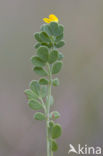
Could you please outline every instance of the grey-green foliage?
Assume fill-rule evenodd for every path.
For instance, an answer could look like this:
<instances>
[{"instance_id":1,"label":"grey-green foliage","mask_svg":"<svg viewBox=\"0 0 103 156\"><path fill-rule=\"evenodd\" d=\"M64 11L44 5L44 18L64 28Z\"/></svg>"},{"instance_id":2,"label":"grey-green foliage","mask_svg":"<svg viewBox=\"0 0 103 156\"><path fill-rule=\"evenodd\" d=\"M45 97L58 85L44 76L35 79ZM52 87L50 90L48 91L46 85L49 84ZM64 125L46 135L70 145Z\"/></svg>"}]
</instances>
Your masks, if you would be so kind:
<instances>
[{"instance_id":1,"label":"grey-green foliage","mask_svg":"<svg viewBox=\"0 0 103 156\"><path fill-rule=\"evenodd\" d=\"M54 99L52 95L49 95L48 90L49 86L59 86L59 80L57 77L53 79L52 78L52 74L54 75L60 72L63 64L62 60L64 56L63 53L58 50L59 47L60 49L63 45L64 47L64 39L63 41L64 35L64 26L55 22L51 22L50 24L43 24L40 28L40 32L35 33L34 36L37 42L36 43L34 46L35 50L36 48L36 52L35 54L31 59L31 61L33 65L33 70L37 75L42 76L39 80L35 80L31 81L29 85L29 89L27 89L24 91L27 97L29 107L33 110L44 110L44 112L36 112L34 115L34 119L42 121L44 120L48 120L49 121L48 130L51 142L51 149L53 152L57 150L58 148L58 146L55 140L56 139L61 136L62 131L61 126L53 121L60 117L60 116L59 112L55 111L51 112L48 117L47 113L48 105L49 103L51 108L54 103Z\"/></svg>"}]
</instances>

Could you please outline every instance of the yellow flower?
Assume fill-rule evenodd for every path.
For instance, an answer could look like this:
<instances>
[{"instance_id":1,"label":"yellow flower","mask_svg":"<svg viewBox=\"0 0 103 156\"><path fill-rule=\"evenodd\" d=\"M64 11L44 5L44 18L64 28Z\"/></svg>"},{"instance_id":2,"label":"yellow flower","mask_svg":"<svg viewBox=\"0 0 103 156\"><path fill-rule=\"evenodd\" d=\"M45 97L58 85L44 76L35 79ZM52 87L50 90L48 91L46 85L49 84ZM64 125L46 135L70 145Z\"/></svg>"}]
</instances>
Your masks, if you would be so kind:
<instances>
[{"instance_id":1,"label":"yellow flower","mask_svg":"<svg viewBox=\"0 0 103 156\"><path fill-rule=\"evenodd\" d=\"M45 23L56 22L57 22L58 24L59 20L54 14L50 14L49 17L50 18L43 18L43 20Z\"/></svg>"}]
</instances>

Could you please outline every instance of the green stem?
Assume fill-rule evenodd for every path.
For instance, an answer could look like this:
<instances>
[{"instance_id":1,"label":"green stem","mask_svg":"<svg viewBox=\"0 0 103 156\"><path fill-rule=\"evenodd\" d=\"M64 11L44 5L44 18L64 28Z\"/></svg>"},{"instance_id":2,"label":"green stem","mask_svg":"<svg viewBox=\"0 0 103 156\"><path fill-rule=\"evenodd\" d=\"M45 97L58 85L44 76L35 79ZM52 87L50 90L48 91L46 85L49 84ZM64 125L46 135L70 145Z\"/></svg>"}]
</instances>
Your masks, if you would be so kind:
<instances>
[{"instance_id":1,"label":"green stem","mask_svg":"<svg viewBox=\"0 0 103 156\"><path fill-rule=\"evenodd\" d=\"M51 156L53 156L53 151L51 149Z\"/></svg>"},{"instance_id":2,"label":"green stem","mask_svg":"<svg viewBox=\"0 0 103 156\"><path fill-rule=\"evenodd\" d=\"M48 98L47 111L47 119L46 123L47 133L47 156L53 156L53 154L51 148L51 144L48 130L49 126L48 123L49 125L49 120L50 106L50 98L51 94L52 80L51 69L49 64L47 64L48 68L49 75L49 79L48 92Z\"/></svg>"},{"instance_id":3,"label":"green stem","mask_svg":"<svg viewBox=\"0 0 103 156\"><path fill-rule=\"evenodd\" d=\"M50 156L50 152L48 151L50 151L49 138L48 127L48 123L49 121L47 119L46 123L46 127L47 139L47 156Z\"/></svg>"}]
</instances>

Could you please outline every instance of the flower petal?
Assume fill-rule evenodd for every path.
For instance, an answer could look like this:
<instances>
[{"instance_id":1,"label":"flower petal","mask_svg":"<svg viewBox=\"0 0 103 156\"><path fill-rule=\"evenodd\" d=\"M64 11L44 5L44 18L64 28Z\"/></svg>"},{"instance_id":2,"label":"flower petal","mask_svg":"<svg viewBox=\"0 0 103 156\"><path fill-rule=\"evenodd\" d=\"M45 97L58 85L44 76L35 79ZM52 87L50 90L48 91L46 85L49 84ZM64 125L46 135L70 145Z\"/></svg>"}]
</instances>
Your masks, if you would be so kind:
<instances>
[{"instance_id":1,"label":"flower petal","mask_svg":"<svg viewBox=\"0 0 103 156\"><path fill-rule=\"evenodd\" d=\"M46 23L50 23L52 21L48 18L43 18L43 21Z\"/></svg>"},{"instance_id":2,"label":"flower petal","mask_svg":"<svg viewBox=\"0 0 103 156\"><path fill-rule=\"evenodd\" d=\"M50 20L53 21L58 22L59 20L54 14L50 14L49 17Z\"/></svg>"}]
</instances>

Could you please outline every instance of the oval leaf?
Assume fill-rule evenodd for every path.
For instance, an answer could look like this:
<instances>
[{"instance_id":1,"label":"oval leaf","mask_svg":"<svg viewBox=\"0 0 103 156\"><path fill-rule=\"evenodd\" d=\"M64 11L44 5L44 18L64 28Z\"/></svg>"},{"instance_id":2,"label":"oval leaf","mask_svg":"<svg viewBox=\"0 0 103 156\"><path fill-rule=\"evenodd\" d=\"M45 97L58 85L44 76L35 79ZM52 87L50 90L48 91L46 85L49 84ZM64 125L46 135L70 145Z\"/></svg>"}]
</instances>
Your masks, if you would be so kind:
<instances>
[{"instance_id":1,"label":"oval leaf","mask_svg":"<svg viewBox=\"0 0 103 156\"><path fill-rule=\"evenodd\" d=\"M48 130L50 137L52 132L52 131L54 124L55 123L51 120L50 122L49 120L49 126Z\"/></svg>"},{"instance_id":2,"label":"oval leaf","mask_svg":"<svg viewBox=\"0 0 103 156\"><path fill-rule=\"evenodd\" d=\"M39 32L38 32L34 34L35 39L39 42L41 42L40 36Z\"/></svg>"},{"instance_id":3,"label":"oval leaf","mask_svg":"<svg viewBox=\"0 0 103 156\"><path fill-rule=\"evenodd\" d=\"M23 92L26 94L26 95L28 99L28 100L33 99L37 99L37 94L36 96L34 92L31 91L33 90L27 89Z\"/></svg>"},{"instance_id":4,"label":"oval leaf","mask_svg":"<svg viewBox=\"0 0 103 156\"><path fill-rule=\"evenodd\" d=\"M54 64L53 65L52 70L52 74L56 74L56 73L60 72L60 71L62 67L62 63L63 62L59 61Z\"/></svg>"},{"instance_id":5,"label":"oval leaf","mask_svg":"<svg viewBox=\"0 0 103 156\"><path fill-rule=\"evenodd\" d=\"M53 139L51 144L52 146L52 151L54 152L58 150L58 146L56 142L55 142Z\"/></svg>"},{"instance_id":6,"label":"oval leaf","mask_svg":"<svg viewBox=\"0 0 103 156\"><path fill-rule=\"evenodd\" d=\"M51 64L55 62L58 58L58 51L56 50L52 50L54 51L50 51L52 52L50 53L48 62Z\"/></svg>"},{"instance_id":7,"label":"oval leaf","mask_svg":"<svg viewBox=\"0 0 103 156\"><path fill-rule=\"evenodd\" d=\"M50 24L51 32L52 30L52 35L57 36L59 35L59 30L58 23L54 22L51 22Z\"/></svg>"},{"instance_id":8,"label":"oval leaf","mask_svg":"<svg viewBox=\"0 0 103 156\"><path fill-rule=\"evenodd\" d=\"M42 47L39 47L37 51L37 55L44 61L47 62L48 61L49 51L48 53L48 48L44 46L40 46Z\"/></svg>"},{"instance_id":9,"label":"oval leaf","mask_svg":"<svg viewBox=\"0 0 103 156\"><path fill-rule=\"evenodd\" d=\"M43 108L42 105L39 101L35 100L31 99L33 100L30 100L28 103L30 108L34 110L39 110Z\"/></svg>"},{"instance_id":10,"label":"oval leaf","mask_svg":"<svg viewBox=\"0 0 103 156\"><path fill-rule=\"evenodd\" d=\"M38 112L34 114L34 118L37 120L40 120L41 121L46 119L45 114L41 113L42 112Z\"/></svg>"},{"instance_id":11,"label":"oval leaf","mask_svg":"<svg viewBox=\"0 0 103 156\"><path fill-rule=\"evenodd\" d=\"M55 42L58 42L63 39L64 35L62 34L58 36L57 36L55 40Z\"/></svg>"},{"instance_id":12,"label":"oval leaf","mask_svg":"<svg viewBox=\"0 0 103 156\"><path fill-rule=\"evenodd\" d=\"M56 46L54 47L58 48L63 47L65 43L63 42L65 41L60 41L54 45Z\"/></svg>"},{"instance_id":13,"label":"oval leaf","mask_svg":"<svg viewBox=\"0 0 103 156\"><path fill-rule=\"evenodd\" d=\"M52 138L54 139L60 137L62 132L61 125L57 124L55 124L52 130Z\"/></svg>"},{"instance_id":14,"label":"oval leaf","mask_svg":"<svg viewBox=\"0 0 103 156\"><path fill-rule=\"evenodd\" d=\"M53 127L54 125L54 121L49 121L49 127Z\"/></svg>"},{"instance_id":15,"label":"oval leaf","mask_svg":"<svg viewBox=\"0 0 103 156\"><path fill-rule=\"evenodd\" d=\"M31 59L33 65L40 67L44 66L45 64L45 62L41 60L38 56L33 56Z\"/></svg>"},{"instance_id":16,"label":"oval leaf","mask_svg":"<svg viewBox=\"0 0 103 156\"><path fill-rule=\"evenodd\" d=\"M47 33L45 32L41 32L40 34L40 38L42 41L43 42L51 42L51 41Z\"/></svg>"},{"instance_id":17,"label":"oval leaf","mask_svg":"<svg viewBox=\"0 0 103 156\"><path fill-rule=\"evenodd\" d=\"M63 34L64 30L64 26L61 24L58 25L59 29L59 34Z\"/></svg>"},{"instance_id":18,"label":"oval leaf","mask_svg":"<svg viewBox=\"0 0 103 156\"><path fill-rule=\"evenodd\" d=\"M30 87L33 92L38 96L40 95L40 86L38 82L39 81L34 80L30 82Z\"/></svg>"},{"instance_id":19,"label":"oval leaf","mask_svg":"<svg viewBox=\"0 0 103 156\"><path fill-rule=\"evenodd\" d=\"M35 73L41 76L47 76L48 74L46 70L45 70L41 67L34 67L34 69L32 69L36 72Z\"/></svg>"},{"instance_id":20,"label":"oval leaf","mask_svg":"<svg viewBox=\"0 0 103 156\"><path fill-rule=\"evenodd\" d=\"M42 85L48 85L48 80L44 78L42 78L39 80L39 84Z\"/></svg>"}]
</instances>

